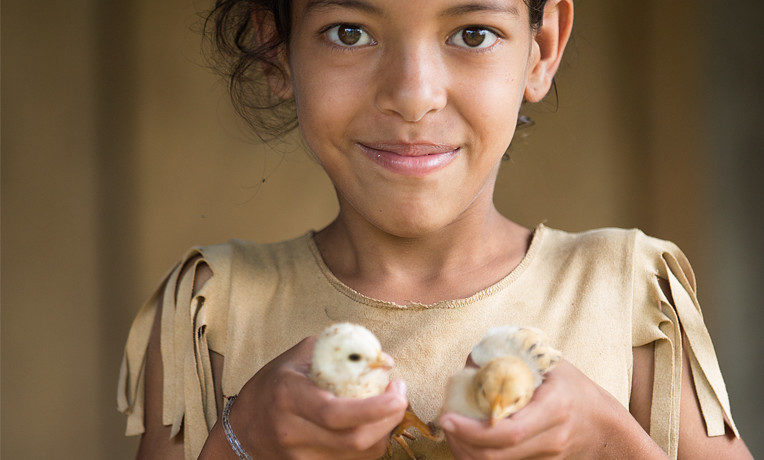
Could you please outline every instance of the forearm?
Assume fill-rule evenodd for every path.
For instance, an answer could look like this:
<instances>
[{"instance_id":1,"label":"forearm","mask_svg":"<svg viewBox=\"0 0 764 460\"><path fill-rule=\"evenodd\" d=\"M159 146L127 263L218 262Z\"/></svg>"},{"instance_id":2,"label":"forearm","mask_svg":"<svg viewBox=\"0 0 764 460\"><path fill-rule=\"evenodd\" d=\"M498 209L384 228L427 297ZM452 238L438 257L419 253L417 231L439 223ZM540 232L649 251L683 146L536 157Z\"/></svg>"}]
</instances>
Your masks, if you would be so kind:
<instances>
[{"instance_id":1,"label":"forearm","mask_svg":"<svg viewBox=\"0 0 764 460\"><path fill-rule=\"evenodd\" d=\"M238 460L237 456L234 452L227 439L223 430L222 424L219 418L216 424L215 424L210 432L199 457L200 460L209 459L223 459Z\"/></svg>"},{"instance_id":2,"label":"forearm","mask_svg":"<svg viewBox=\"0 0 764 460\"><path fill-rule=\"evenodd\" d=\"M666 454L623 406L616 401L612 399L612 408L604 413L604 426L609 427L602 431L601 446L601 456L607 458L634 459L664 459L669 458Z\"/></svg>"}]
</instances>

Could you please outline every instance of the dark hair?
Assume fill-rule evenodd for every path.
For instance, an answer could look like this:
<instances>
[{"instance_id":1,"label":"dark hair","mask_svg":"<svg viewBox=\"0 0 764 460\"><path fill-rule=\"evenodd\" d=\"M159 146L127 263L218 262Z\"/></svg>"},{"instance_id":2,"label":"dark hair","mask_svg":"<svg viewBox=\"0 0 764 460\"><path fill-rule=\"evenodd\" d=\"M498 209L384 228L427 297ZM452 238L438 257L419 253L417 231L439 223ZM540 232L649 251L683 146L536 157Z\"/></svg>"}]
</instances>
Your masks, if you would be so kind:
<instances>
[{"instance_id":1,"label":"dark hair","mask_svg":"<svg viewBox=\"0 0 764 460\"><path fill-rule=\"evenodd\" d=\"M291 0L216 0L214 8L205 14L202 29L205 46L205 53L209 66L226 80L234 109L262 140L276 139L297 127L297 118L293 100L284 100L271 93L265 77L269 73L277 73L283 76L285 71L276 60L276 53L280 47L288 45L291 31ZM528 7L530 28L535 31L541 27L546 0L523 0ZM255 18L271 16L276 28L268 37L258 36L263 34L262 25ZM524 116L518 119L518 126L533 124Z\"/></svg>"}]
</instances>

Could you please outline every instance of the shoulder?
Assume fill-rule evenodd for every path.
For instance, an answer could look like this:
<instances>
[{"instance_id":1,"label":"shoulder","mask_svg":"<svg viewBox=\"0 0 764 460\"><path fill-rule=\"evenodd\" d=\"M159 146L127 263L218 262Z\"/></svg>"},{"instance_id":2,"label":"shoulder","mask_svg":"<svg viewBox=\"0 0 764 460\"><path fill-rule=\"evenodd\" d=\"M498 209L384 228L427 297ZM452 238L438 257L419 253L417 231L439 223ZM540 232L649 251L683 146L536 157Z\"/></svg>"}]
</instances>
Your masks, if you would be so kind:
<instances>
[{"instance_id":1,"label":"shoulder","mask_svg":"<svg viewBox=\"0 0 764 460\"><path fill-rule=\"evenodd\" d=\"M272 298L284 289L286 284L298 282L296 275L299 271L312 257L307 239L311 234L305 233L294 238L272 242L256 242L240 239L232 239L222 244L192 247L185 255L181 265L190 265L196 268L192 274L188 268L186 273L194 278L195 294L204 299L204 314L209 320L210 337L214 337L214 351L222 352L223 341L219 338L228 336L229 317L236 321L257 316L256 312L267 307Z\"/></svg>"},{"instance_id":2,"label":"shoulder","mask_svg":"<svg viewBox=\"0 0 764 460\"><path fill-rule=\"evenodd\" d=\"M590 229L582 231L569 231L547 227L543 227L545 235L543 240L548 241L558 250L562 250L591 253L592 256L603 255L613 252L620 253L632 247L637 234L642 233L641 230L635 228L629 229L613 227L607 227Z\"/></svg>"},{"instance_id":3,"label":"shoulder","mask_svg":"<svg viewBox=\"0 0 764 460\"><path fill-rule=\"evenodd\" d=\"M676 244L671 241L648 235L639 228L626 228L608 227L598 228L577 232L573 232L545 227L545 239L555 252L573 252L590 259L605 258L628 262L634 266L646 268L654 267L653 273L661 272L657 269L663 265L661 261L668 257L676 259L681 268L691 270L686 257Z\"/></svg>"},{"instance_id":4,"label":"shoulder","mask_svg":"<svg viewBox=\"0 0 764 460\"><path fill-rule=\"evenodd\" d=\"M633 273L635 264L642 264L648 259L655 257L668 242L649 237L640 229L632 228L603 227L574 232L550 228L544 228L543 244L546 248L545 252L557 260L565 260L570 263L575 263L589 270L596 268L622 273L628 279Z\"/></svg>"},{"instance_id":5,"label":"shoulder","mask_svg":"<svg viewBox=\"0 0 764 460\"><path fill-rule=\"evenodd\" d=\"M618 286L618 291L623 293L616 307L630 310L637 346L646 343L660 336L658 325L667 320L664 304L673 305L671 290L679 290L691 297L695 297L695 276L689 261L679 247L673 242L648 235L640 229L608 227L575 232L546 228L543 244L546 248L547 262L559 265L564 274L574 271L577 275L573 278L578 282L604 284L613 292L612 286ZM681 293L674 292L675 297Z\"/></svg>"},{"instance_id":6,"label":"shoulder","mask_svg":"<svg viewBox=\"0 0 764 460\"><path fill-rule=\"evenodd\" d=\"M256 242L243 239L232 239L220 244L196 246L188 248L174 270L179 270L181 275L194 275L190 269L196 266L196 272L208 272L210 280L215 279L217 283L229 284L232 278L241 277L250 278L258 272L272 271L286 260L293 259L303 246L309 234L304 234L298 237L275 242Z\"/></svg>"},{"instance_id":7,"label":"shoulder","mask_svg":"<svg viewBox=\"0 0 764 460\"><path fill-rule=\"evenodd\" d=\"M633 295L632 310L634 346L638 346L666 337L661 327L662 322L677 325L682 316L700 317L700 306L698 301L695 273L686 255L674 242L647 235L640 231L635 235L634 246L632 288Z\"/></svg>"}]
</instances>

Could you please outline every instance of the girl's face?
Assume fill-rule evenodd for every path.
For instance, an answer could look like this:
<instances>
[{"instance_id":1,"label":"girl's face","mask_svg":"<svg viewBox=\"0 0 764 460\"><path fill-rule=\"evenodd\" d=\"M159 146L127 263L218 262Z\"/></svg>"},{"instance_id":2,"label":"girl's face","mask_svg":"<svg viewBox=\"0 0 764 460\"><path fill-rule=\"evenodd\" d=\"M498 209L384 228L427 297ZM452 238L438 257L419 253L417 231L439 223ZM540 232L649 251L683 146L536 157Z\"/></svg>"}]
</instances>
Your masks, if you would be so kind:
<instances>
[{"instance_id":1,"label":"girl's face","mask_svg":"<svg viewBox=\"0 0 764 460\"><path fill-rule=\"evenodd\" d=\"M295 0L293 8L293 25L288 57L290 79L285 90L295 96L299 126L309 148L325 168L338 193L342 213L360 216L387 233L408 238L436 231L456 221L471 208L491 203L500 159L514 135L518 112L529 82L529 73L540 57L529 23L527 7L522 0L507 0L480 2L455 0ZM411 167L412 163L438 165L434 167ZM433 154L413 159L409 155Z\"/></svg>"}]
</instances>

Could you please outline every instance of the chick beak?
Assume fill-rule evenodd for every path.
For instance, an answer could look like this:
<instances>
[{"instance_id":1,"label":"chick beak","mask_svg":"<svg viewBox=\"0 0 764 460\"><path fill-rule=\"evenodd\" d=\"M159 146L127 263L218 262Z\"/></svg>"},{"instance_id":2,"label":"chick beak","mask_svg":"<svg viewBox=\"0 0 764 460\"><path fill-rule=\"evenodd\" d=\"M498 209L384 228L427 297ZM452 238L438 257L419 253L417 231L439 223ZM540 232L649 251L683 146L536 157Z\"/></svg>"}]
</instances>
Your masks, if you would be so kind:
<instances>
[{"instance_id":1,"label":"chick beak","mask_svg":"<svg viewBox=\"0 0 764 460\"><path fill-rule=\"evenodd\" d=\"M491 413L490 422L490 426L495 426L498 421L503 417L501 415L504 408L502 404L502 397L500 393L490 404Z\"/></svg>"},{"instance_id":2,"label":"chick beak","mask_svg":"<svg viewBox=\"0 0 764 460\"><path fill-rule=\"evenodd\" d=\"M370 363L369 366L372 369L376 369L391 370L394 364L393 358L384 352L380 352L376 360Z\"/></svg>"}]
</instances>

